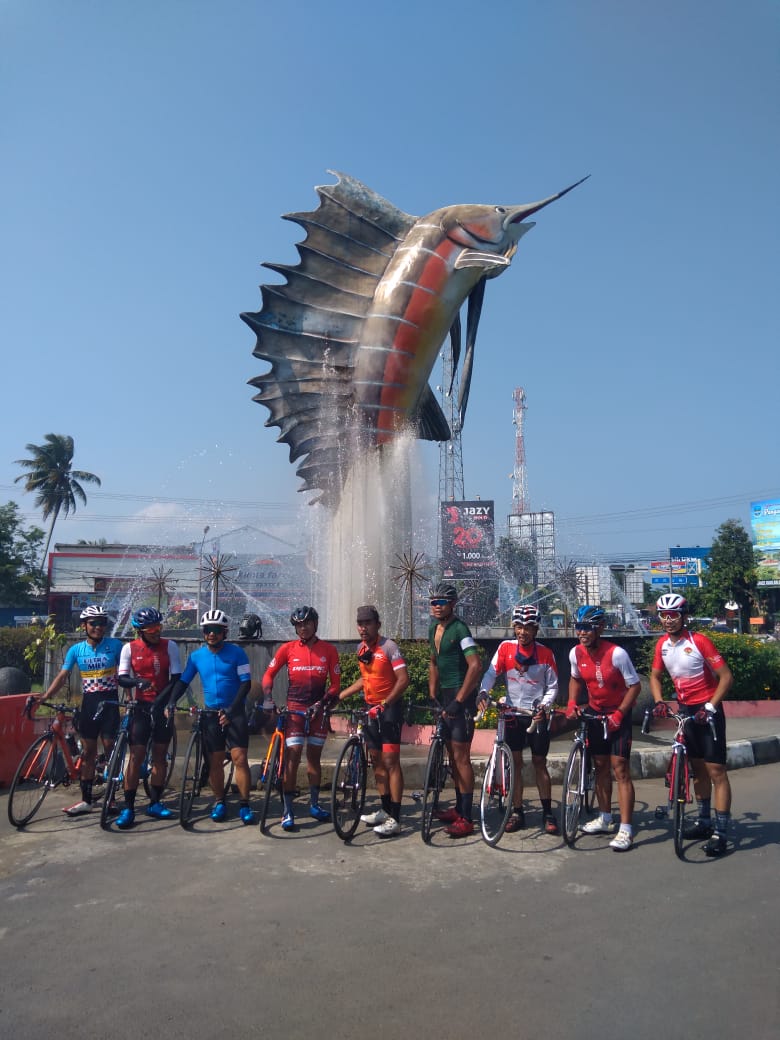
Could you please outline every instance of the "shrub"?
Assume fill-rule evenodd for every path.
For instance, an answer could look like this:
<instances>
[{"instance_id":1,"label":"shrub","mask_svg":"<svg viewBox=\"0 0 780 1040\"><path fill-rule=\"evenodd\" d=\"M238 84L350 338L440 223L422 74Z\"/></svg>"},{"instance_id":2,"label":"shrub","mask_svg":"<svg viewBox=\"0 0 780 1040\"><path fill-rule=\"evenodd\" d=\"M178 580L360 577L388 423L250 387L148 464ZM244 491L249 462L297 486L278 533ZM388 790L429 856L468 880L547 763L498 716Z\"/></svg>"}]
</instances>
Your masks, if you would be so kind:
<instances>
[{"instance_id":1,"label":"shrub","mask_svg":"<svg viewBox=\"0 0 780 1040\"><path fill-rule=\"evenodd\" d=\"M24 651L33 638L40 633L39 629L28 627L12 628L11 627L0 628L0 667L15 667L20 669L27 675L33 676L25 660Z\"/></svg>"}]
</instances>

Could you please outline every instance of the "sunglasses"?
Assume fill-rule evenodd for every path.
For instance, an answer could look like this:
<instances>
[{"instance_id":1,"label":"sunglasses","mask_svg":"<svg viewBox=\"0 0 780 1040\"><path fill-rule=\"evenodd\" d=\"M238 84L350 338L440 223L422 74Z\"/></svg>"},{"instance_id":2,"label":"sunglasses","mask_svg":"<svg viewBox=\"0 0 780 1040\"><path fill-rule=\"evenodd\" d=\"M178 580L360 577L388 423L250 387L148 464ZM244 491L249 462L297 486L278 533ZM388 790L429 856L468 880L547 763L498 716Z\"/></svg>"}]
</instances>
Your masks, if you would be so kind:
<instances>
[{"instance_id":1,"label":"sunglasses","mask_svg":"<svg viewBox=\"0 0 780 1040\"><path fill-rule=\"evenodd\" d=\"M88 626L97 627L107 627L107 620L98 620L95 619L91 620L87 620L86 623Z\"/></svg>"},{"instance_id":2,"label":"sunglasses","mask_svg":"<svg viewBox=\"0 0 780 1040\"><path fill-rule=\"evenodd\" d=\"M212 634L225 634L225 629L221 626L211 625L203 627L203 632L205 635Z\"/></svg>"},{"instance_id":3,"label":"sunglasses","mask_svg":"<svg viewBox=\"0 0 780 1040\"><path fill-rule=\"evenodd\" d=\"M440 607L447 606L451 601L447 599L434 599L430 600L430 607Z\"/></svg>"},{"instance_id":4,"label":"sunglasses","mask_svg":"<svg viewBox=\"0 0 780 1040\"><path fill-rule=\"evenodd\" d=\"M582 623L576 623L574 627L576 632L587 632L596 631L599 626L587 622Z\"/></svg>"},{"instance_id":5,"label":"sunglasses","mask_svg":"<svg viewBox=\"0 0 780 1040\"><path fill-rule=\"evenodd\" d=\"M366 649L362 652L357 654L357 660L361 663L366 665L370 664L373 660L374 656L374 652L370 649Z\"/></svg>"},{"instance_id":6,"label":"sunglasses","mask_svg":"<svg viewBox=\"0 0 780 1040\"><path fill-rule=\"evenodd\" d=\"M680 611L674 610L667 610L663 611L659 611L659 617L664 620L669 619L675 620L680 618L682 616Z\"/></svg>"}]
</instances>

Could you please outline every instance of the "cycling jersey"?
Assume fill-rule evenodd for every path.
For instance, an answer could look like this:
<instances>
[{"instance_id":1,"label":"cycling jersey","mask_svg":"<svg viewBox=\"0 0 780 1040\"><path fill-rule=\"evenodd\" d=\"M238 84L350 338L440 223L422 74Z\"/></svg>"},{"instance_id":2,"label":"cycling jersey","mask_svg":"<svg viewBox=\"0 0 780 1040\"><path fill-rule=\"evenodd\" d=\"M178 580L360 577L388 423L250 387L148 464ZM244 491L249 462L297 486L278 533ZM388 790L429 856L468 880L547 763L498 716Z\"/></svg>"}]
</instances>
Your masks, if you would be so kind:
<instances>
[{"instance_id":1,"label":"cycling jersey","mask_svg":"<svg viewBox=\"0 0 780 1040\"><path fill-rule=\"evenodd\" d=\"M507 640L500 643L482 680L481 689L487 692L492 690L498 676L505 675L506 679L508 704L514 708L531 709L537 700L546 708L554 703L558 689L557 669L553 652L547 647L535 642L528 648L521 646L518 640Z\"/></svg>"},{"instance_id":2,"label":"cycling jersey","mask_svg":"<svg viewBox=\"0 0 780 1040\"><path fill-rule=\"evenodd\" d=\"M202 647L192 653L181 675L181 682L188 685L198 673L202 683L205 707L209 709L224 709L232 705L239 687L244 682L251 681L250 664L245 651L234 643L223 643L218 651L214 652L207 646Z\"/></svg>"},{"instance_id":3,"label":"cycling jersey","mask_svg":"<svg viewBox=\"0 0 780 1040\"><path fill-rule=\"evenodd\" d=\"M144 702L152 702L165 687L171 676L181 673L180 657L177 645L173 640L161 639L156 645L149 644L140 637L123 646L121 653L118 671L119 675L139 678L152 683L151 688L135 692L136 700Z\"/></svg>"},{"instance_id":4,"label":"cycling jersey","mask_svg":"<svg viewBox=\"0 0 780 1040\"><path fill-rule=\"evenodd\" d=\"M71 646L66 654L62 670L70 672L74 666L78 667L81 674L83 693L116 694L118 688L117 669L123 645L121 640L106 636L97 646L93 646L86 640Z\"/></svg>"},{"instance_id":5,"label":"cycling jersey","mask_svg":"<svg viewBox=\"0 0 780 1040\"><path fill-rule=\"evenodd\" d=\"M373 648L362 642L358 649L358 661L363 684L363 692L366 703L372 705L378 704L385 700L397 682L396 672L406 666L401 650L393 640L382 635ZM369 651L373 655L370 662L364 663L359 657Z\"/></svg>"},{"instance_id":6,"label":"cycling jersey","mask_svg":"<svg viewBox=\"0 0 780 1040\"><path fill-rule=\"evenodd\" d=\"M277 673L286 665L288 672L288 704L292 707L302 709L310 706L326 696L331 698L336 697L340 689L340 672L338 651L333 645L317 638L310 646L297 639L286 643L279 648L269 664L262 681L263 688L270 688Z\"/></svg>"},{"instance_id":7,"label":"cycling jersey","mask_svg":"<svg viewBox=\"0 0 780 1040\"><path fill-rule=\"evenodd\" d=\"M613 643L600 639L592 650L578 644L573 647L569 656L572 677L583 681L586 685L590 707L599 712L607 712L617 709L620 705L628 688L640 682L639 677L626 651Z\"/></svg>"},{"instance_id":8,"label":"cycling jersey","mask_svg":"<svg viewBox=\"0 0 780 1040\"><path fill-rule=\"evenodd\" d=\"M724 666L725 662L719 651L708 637L700 633L692 633L683 628L679 638L673 642L668 635L661 636L656 645L652 666L655 670L666 669L672 679L680 704L697 705L706 703L719 684L714 670Z\"/></svg>"},{"instance_id":9,"label":"cycling jersey","mask_svg":"<svg viewBox=\"0 0 780 1040\"><path fill-rule=\"evenodd\" d=\"M432 620L429 630L429 641L432 659L439 671L439 684L442 689L452 689L459 690L467 673L466 655L478 653L478 648L467 625L459 617L455 616L444 628L438 650L435 643L436 631L440 622Z\"/></svg>"}]
</instances>

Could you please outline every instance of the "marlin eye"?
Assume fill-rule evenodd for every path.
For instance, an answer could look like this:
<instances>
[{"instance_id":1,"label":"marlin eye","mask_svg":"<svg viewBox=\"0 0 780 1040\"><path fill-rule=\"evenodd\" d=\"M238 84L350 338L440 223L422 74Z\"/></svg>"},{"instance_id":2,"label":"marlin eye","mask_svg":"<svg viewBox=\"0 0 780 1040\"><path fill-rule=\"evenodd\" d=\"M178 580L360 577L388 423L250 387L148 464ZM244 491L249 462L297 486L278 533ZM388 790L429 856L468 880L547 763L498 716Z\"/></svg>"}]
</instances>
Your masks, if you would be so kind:
<instances>
[{"instance_id":1,"label":"marlin eye","mask_svg":"<svg viewBox=\"0 0 780 1040\"><path fill-rule=\"evenodd\" d=\"M496 206L495 209L496 212L502 214L506 213L506 208L501 206Z\"/></svg>"}]
</instances>

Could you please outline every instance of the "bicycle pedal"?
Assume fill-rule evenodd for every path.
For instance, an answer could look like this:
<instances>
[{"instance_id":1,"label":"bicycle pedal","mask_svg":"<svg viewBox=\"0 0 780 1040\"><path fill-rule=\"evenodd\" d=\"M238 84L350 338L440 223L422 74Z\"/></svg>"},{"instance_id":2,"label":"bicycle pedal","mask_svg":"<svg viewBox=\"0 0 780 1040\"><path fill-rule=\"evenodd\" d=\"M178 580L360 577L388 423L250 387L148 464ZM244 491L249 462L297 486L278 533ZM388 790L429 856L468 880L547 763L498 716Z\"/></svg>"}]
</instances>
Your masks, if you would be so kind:
<instances>
[{"instance_id":1,"label":"bicycle pedal","mask_svg":"<svg viewBox=\"0 0 780 1040\"><path fill-rule=\"evenodd\" d=\"M657 819L665 819L668 815L668 810L663 806L657 806L654 814Z\"/></svg>"}]
</instances>

